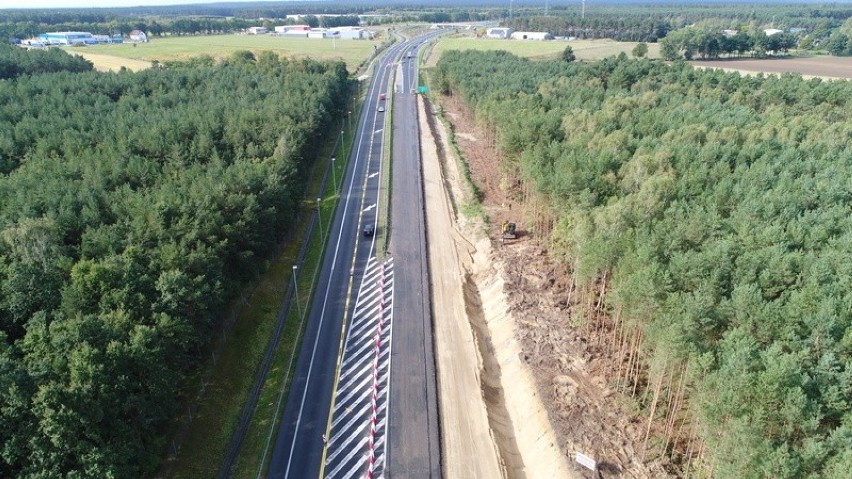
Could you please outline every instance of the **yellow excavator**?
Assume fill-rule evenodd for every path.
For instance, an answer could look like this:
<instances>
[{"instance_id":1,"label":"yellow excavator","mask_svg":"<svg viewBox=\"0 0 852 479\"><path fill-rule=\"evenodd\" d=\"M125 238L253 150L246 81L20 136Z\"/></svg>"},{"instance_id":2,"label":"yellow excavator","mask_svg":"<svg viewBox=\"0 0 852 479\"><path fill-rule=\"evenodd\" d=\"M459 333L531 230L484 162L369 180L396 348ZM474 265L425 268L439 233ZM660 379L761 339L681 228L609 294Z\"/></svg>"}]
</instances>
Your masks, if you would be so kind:
<instances>
[{"instance_id":1,"label":"yellow excavator","mask_svg":"<svg viewBox=\"0 0 852 479\"><path fill-rule=\"evenodd\" d=\"M502 224L502 239L516 239L516 223L503 220L505 221Z\"/></svg>"}]
</instances>

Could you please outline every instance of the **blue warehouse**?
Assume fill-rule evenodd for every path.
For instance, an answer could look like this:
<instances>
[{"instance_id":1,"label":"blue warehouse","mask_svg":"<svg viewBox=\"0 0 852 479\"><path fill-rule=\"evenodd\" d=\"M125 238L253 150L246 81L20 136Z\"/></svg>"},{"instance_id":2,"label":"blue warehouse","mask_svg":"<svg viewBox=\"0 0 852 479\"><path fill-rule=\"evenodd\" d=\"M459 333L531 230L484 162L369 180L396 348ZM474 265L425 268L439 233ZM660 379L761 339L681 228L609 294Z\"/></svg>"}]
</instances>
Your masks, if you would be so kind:
<instances>
[{"instance_id":1,"label":"blue warehouse","mask_svg":"<svg viewBox=\"0 0 852 479\"><path fill-rule=\"evenodd\" d=\"M93 45L99 43L90 32L48 32L40 35L40 37L47 45L74 45L78 44Z\"/></svg>"}]
</instances>

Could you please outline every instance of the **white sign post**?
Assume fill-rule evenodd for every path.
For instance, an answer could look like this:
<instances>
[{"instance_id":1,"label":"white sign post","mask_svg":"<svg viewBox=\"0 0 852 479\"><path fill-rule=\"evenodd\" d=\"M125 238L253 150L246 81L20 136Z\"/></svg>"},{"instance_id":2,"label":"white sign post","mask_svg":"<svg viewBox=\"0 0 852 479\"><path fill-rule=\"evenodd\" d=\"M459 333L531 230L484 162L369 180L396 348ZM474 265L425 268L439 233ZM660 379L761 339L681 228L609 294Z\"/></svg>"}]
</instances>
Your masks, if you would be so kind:
<instances>
[{"instance_id":1,"label":"white sign post","mask_svg":"<svg viewBox=\"0 0 852 479\"><path fill-rule=\"evenodd\" d=\"M577 463L578 463L592 471L597 471L597 465L595 460L588 456L584 454L577 452L575 458Z\"/></svg>"}]
</instances>

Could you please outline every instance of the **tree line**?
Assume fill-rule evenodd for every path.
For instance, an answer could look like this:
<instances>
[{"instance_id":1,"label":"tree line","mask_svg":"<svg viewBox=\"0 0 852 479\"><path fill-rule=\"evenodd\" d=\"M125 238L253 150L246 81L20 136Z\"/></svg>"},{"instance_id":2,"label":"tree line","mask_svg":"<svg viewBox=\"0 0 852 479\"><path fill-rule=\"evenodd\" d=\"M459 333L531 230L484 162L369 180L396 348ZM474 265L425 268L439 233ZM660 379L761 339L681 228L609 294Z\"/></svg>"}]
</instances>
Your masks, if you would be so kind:
<instances>
[{"instance_id":1,"label":"tree line","mask_svg":"<svg viewBox=\"0 0 852 479\"><path fill-rule=\"evenodd\" d=\"M852 50L852 19L852 9L843 5L828 5L824 6L772 4L762 5L730 5L725 8L708 9L705 5L683 4L658 5L652 8L627 5L595 5L582 14L576 6L554 6L547 16L540 9L518 8L512 17L503 17L506 25L516 30L527 31L546 31L556 36L574 37L580 39L610 38L620 41L659 42L668 37L674 56L687 57L691 54L709 58L725 55L753 54L760 56L785 52L790 49L824 50L834 55L848 55ZM783 30L781 34L766 36L761 33L768 28ZM735 30L739 35L723 35L722 30Z\"/></svg>"},{"instance_id":2,"label":"tree line","mask_svg":"<svg viewBox=\"0 0 852 479\"><path fill-rule=\"evenodd\" d=\"M652 8L634 5L588 5L584 15L580 10L580 6L553 6L547 16L539 9L522 8L515 11L513 18L507 20L509 26L518 30L543 30L559 36L573 36L579 38L612 38L617 40L654 42L665 37L669 31L678 30L697 23L719 23L722 28L741 29L745 26L763 25L784 30L800 28L807 33L817 32L821 37L826 36L852 15L852 9L842 5L831 5L821 8L805 5L768 4L764 5L728 5L724 8L709 8L705 5L671 3L656 5Z\"/></svg>"},{"instance_id":3,"label":"tree line","mask_svg":"<svg viewBox=\"0 0 852 479\"><path fill-rule=\"evenodd\" d=\"M0 472L1 477L139 477L155 471L164 452L166 428L176 413L182 382L200 365L202 347L209 341L213 322L222 315L224 305L247 280L256 276L291 226L303 195L306 172L325 132L346 101L349 81L344 63L281 59L271 53L241 52L218 64L209 59L178 62L140 72L109 73L66 71L27 74L0 81L0 281Z\"/></svg>"},{"instance_id":4,"label":"tree line","mask_svg":"<svg viewBox=\"0 0 852 479\"><path fill-rule=\"evenodd\" d=\"M830 36L825 42L825 49L833 55L840 56L852 56L852 16L849 17L838 29L834 30Z\"/></svg>"},{"instance_id":5,"label":"tree line","mask_svg":"<svg viewBox=\"0 0 852 479\"><path fill-rule=\"evenodd\" d=\"M101 34L128 34L133 30L142 30L150 36L216 34L241 31L251 26L271 26L296 22L325 27L357 25L361 14L371 14L363 20L370 25L403 22L445 23L450 22L501 21L505 26L522 31L547 31L554 35L584 39L609 38L621 41L658 42L672 32L697 24L716 25L709 35L720 36L723 29L753 32L735 39L718 38L709 45L697 44L710 55L742 52L784 52L792 45L801 49L824 50L836 55L845 55L852 51L849 28L842 28L852 14L852 9L844 5L771 4L763 5L729 5L724 8L709 8L705 5L686 2L656 5L652 8L629 4L589 4L584 14L579 5L552 5L545 15L544 5L518 1L511 12L506 6L471 0L451 7L433 2L400 2L392 8L385 5L346 1L336 2L333 6L308 2L289 2L284 6L241 5L217 4L57 11L53 10L10 10L0 22L0 38L26 38L51 30L78 30ZM780 45L775 45L782 37L771 36L764 42L754 34L766 28L777 28L786 31ZM302 14L302 20L288 20L287 15ZM750 42L756 48L744 50L743 42Z\"/></svg>"},{"instance_id":6,"label":"tree line","mask_svg":"<svg viewBox=\"0 0 852 479\"><path fill-rule=\"evenodd\" d=\"M762 77L693 69L689 64L630 60L623 54L593 63L526 60L501 52L456 51L445 54L435 68L436 88L444 94L457 95L468 104L502 152L500 168L515 195L526 204L545 204L544 210L527 209L526 225L550 244L553 257L570 265L569 320L589 332L590 344L617 359L608 367L611 384L640 403L646 414L646 439L640 455L667 456L684 470L723 477L845 477L852 468L852 252L852 108L852 84L789 75Z\"/></svg>"},{"instance_id":7,"label":"tree line","mask_svg":"<svg viewBox=\"0 0 852 479\"><path fill-rule=\"evenodd\" d=\"M795 36L787 32L776 33L772 35L767 35L764 30L755 27L750 30L724 32L718 23L709 24L701 24L674 31L660 41L660 52L665 60L674 60L679 58L690 60L697 58L706 59L716 59L722 56L733 57L740 57L746 55L760 58L772 55L786 54L791 49L796 48L797 40Z\"/></svg>"},{"instance_id":8,"label":"tree line","mask_svg":"<svg viewBox=\"0 0 852 479\"><path fill-rule=\"evenodd\" d=\"M133 30L140 30L151 36L213 34L231 33L244 30L249 27L259 25L257 20L237 18L187 17L178 17L169 19L161 18L157 19L143 18L115 18L104 21L68 21L54 22L18 21L0 21L0 38L7 39L36 37L40 34L51 31L83 31L107 35L120 34L126 36Z\"/></svg>"},{"instance_id":9,"label":"tree line","mask_svg":"<svg viewBox=\"0 0 852 479\"><path fill-rule=\"evenodd\" d=\"M94 70L92 63L77 55L69 55L64 52L53 49L49 50L29 51L6 44L0 44L0 80L12 79L22 75L28 75L63 71L72 72L86 72ZM0 165L2 165L2 159L0 159Z\"/></svg>"}]
</instances>

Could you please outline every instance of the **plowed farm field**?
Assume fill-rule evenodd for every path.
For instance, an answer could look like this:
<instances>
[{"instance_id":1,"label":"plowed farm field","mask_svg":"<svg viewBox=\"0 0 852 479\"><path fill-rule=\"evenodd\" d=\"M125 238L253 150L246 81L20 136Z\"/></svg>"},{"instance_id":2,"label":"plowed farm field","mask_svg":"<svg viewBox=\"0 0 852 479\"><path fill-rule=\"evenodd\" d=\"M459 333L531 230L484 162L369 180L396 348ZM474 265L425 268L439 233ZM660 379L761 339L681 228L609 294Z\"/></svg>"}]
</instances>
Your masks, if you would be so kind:
<instances>
[{"instance_id":1,"label":"plowed farm field","mask_svg":"<svg viewBox=\"0 0 852 479\"><path fill-rule=\"evenodd\" d=\"M726 60L696 61L690 62L697 67L704 68L718 68L727 71L737 71L747 74L767 73L772 74L797 73L806 78L837 78L848 79L852 78L852 57L819 56L803 58L795 57L764 59L736 59Z\"/></svg>"}]
</instances>

